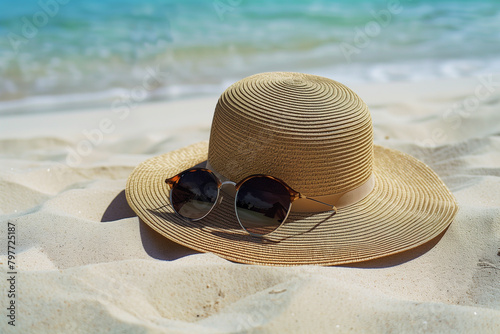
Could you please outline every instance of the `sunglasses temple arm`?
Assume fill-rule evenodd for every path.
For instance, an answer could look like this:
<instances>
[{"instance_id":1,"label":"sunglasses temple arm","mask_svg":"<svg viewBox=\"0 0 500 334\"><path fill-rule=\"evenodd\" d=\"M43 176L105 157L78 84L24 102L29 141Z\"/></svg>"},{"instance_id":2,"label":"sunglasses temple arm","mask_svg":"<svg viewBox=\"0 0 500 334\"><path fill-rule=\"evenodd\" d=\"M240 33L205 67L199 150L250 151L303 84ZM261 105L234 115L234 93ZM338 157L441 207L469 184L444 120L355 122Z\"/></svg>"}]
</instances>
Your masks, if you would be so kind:
<instances>
[{"instance_id":1,"label":"sunglasses temple arm","mask_svg":"<svg viewBox=\"0 0 500 334\"><path fill-rule=\"evenodd\" d=\"M165 183L172 188L172 187L176 182L179 178L179 175L176 175L176 176L169 178L165 180Z\"/></svg>"},{"instance_id":2,"label":"sunglasses temple arm","mask_svg":"<svg viewBox=\"0 0 500 334\"><path fill-rule=\"evenodd\" d=\"M301 198L307 199L313 201L314 201L321 204L331 207L332 210L336 212L335 213L337 212L337 208L335 206L321 201L311 198L305 196L301 196Z\"/></svg>"}]
</instances>

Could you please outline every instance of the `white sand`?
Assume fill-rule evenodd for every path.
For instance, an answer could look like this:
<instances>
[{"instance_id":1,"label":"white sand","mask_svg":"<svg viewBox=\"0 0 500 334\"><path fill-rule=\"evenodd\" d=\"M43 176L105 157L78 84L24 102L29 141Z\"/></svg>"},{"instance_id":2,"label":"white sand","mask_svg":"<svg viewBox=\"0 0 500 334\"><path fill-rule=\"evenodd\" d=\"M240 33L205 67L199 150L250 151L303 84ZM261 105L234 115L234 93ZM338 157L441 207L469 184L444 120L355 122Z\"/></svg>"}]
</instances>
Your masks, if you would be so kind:
<instances>
[{"instance_id":1,"label":"white sand","mask_svg":"<svg viewBox=\"0 0 500 334\"><path fill-rule=\"evenodd\" d=\"M428 244L406 253L350 266L336 267L305 266L288 268L251 266L232 263L211 254L200 254L166 240L139 221L127 205L123 191L129 174L137 164L150 157L208 138L216 97L137 106L123 120L110 109L0 117L0 235L1 251L0 296L1 302L0 333L141 333L302 332L451 332L500 333L500 85L487 87L476 78L470 79L398 84L351 86L371 108L376 143L410 153L430 165L442 178L458 199L460 210L456 219L445 233ZM7 222L16 224L16 327L8 326L7 228ZM74 155L67 166L68 149L89 148L82 131L96 129L106 117L115 128L101 138L95 136L91 151L77 163ZM465 102L472 107L459 109L453 106Z\"/></svg>"}]
</instances>

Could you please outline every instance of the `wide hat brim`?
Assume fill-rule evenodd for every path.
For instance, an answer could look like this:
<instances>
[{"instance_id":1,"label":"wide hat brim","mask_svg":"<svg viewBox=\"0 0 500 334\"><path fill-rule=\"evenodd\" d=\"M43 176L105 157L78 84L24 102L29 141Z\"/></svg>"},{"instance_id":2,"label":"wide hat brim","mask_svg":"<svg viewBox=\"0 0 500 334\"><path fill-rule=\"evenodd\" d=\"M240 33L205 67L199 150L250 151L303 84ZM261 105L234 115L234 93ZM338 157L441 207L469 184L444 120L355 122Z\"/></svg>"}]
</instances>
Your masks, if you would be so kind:
<instances>
[{"instance_id":1,"label":"wide hat brim","mask_svg":"<svg viewBox=\"0 0 500 334\"><path fill-rule=\"evenodd\" d=\"M440 234L452 221L458 209L455 198L431 168L408 154L375 145L373 172L375 183L373 190L362 200L350 206L339 209L333 216L332 212L310 213L291 212L284 225L265 237L250 236L240 228L234 210L234 199L227 196L208 216L199 221L192 221L179 217L170 206L169 195L170 190L165 180L188 168L202 164L208 157L208 142L201 142L184 148L149 159L138 166L129 177L126 187L127 201L139 218L160 234L177 243L201 252L212 252L226 259L240 263L283 266L308 264L323 265L336 265L364 261L402 252L424 244Z\"/></svg>"}]
</instances>

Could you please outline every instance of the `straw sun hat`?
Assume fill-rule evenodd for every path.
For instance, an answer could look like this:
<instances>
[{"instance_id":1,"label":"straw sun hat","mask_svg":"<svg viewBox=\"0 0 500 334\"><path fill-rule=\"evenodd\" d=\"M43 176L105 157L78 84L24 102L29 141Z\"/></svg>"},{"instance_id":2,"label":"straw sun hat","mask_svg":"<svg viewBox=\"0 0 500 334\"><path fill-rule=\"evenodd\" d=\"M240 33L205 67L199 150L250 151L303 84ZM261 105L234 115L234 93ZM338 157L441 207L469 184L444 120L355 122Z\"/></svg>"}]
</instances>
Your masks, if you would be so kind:
<instances>
[{"instance_id":1,"label":"straw sun hat","mask_svg":"<svg viewBox=\"0 0 500 334\"><path fill-rule=\"evenodd\" d=\"M407 154L373 144L373 133L370 113L366 105L352 90L337 82L323 77L298 73L272 72L253 75L235 83L222 94L215 108L209 143L203 142L152 158L139 165L131 174L126 185L127 200L140 219L166 238L200 252L211 252L229 260L251 264L276 265L290 265L309 264L332 265L356 262L382 257L414 248L436 237L451 223L458 209L454 197L437 175L424 163ZM205 167L213 171L222 179L237 182L251 174L264 174L277 177L302 194L332 203L338 208L337 214L320 207L308 206L300 199L292 204L292 211L283 225L265 237L252 236L241 229L235 216L234 201L229 191L208 216L198 221L191 221L177 215L171 207L166 179L194 166Z\"/></svg>"}]
</instances>

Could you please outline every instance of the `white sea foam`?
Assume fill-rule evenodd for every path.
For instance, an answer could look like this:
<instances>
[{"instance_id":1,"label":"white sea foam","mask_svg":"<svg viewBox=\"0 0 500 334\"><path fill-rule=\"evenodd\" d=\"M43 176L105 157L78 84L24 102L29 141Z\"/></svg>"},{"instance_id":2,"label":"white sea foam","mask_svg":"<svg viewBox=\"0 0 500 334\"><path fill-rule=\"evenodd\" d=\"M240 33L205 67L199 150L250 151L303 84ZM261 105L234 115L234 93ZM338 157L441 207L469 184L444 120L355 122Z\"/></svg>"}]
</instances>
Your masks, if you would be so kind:
<instances>
[{"instance_id":1,"label":"white sea foam","mask_svg":"<svg viewBox=\"0 0 500 334\"><path fill-rule=\"evenodd\" d=\"M500 73L500 59L489 58L491 59L461 59L437 61L433 60L421 60L384 62L372 64L368 63L336 64L319 67L309 66L302 60L293 66L278 66L260 65L253 68L240 69L234 68L215 77L212 69L199 69L200 77L205 79L199 83L194 82L194 78L169 77L169 82L158 87L151 91L146 92L146 98L140 102L151 100L168 100L208 94L219 94L232 83L245 76L264 71L277 70L287 70L305 72L328 77L348 85L353 83L372 82L417 81L439 78L452 78L471 77L496 73ZM133 92L134 87L112 87L98 91L64 94L43 94L44 90L40 90L39 94L34 94L22 98L4 101L0 101L0 116L15 113L31 113L44 112L48 110L65 110L84 107L102 106L110 106L117 99L128 96ZM9 87L11 92L14 86L4 79L2 87ZM140 87L140 79L137 82L136 87ZM229 69L232 64L228 64Z\"/></svg>"},{"instance_id":2,"label":"white sea foam","mask_svg":"<svg viewBox=\"0 0 500 334\"><path fill-rule=\"evenodd\" d=\"M500 72L500 43L495 32L500 30L500 5L494 1L476 2L469 0L460 3L425 0L417 2L400 1L401 8L384 23L376 16L387 12L388 4L384 1L344 1L333 5L328 1L319 0L311 4L296 0L279 3L260 1L236 2L219 18L212 2L197 0L179 3L121 1L119 6L110 2L91 0L65 7L14 53L8 38L0 39L0 115L59 109L68 109L91 105L105 106L143 84L150 68L160 67L163 80L146 94L146 99L169 99L209 93L218 94L231 83L251 74L266 71L300 71L326 76L345 83L362 82L414 81L436 78L455 78ZM0 15L2 35L22 33L23 17L30 19L38 8L35 2L24 8L9 8ZM375 32L367 33L367 26L378 26ZM351 54L341 48L347 45L353 49Z\"/></svg>"}]
</instances>

